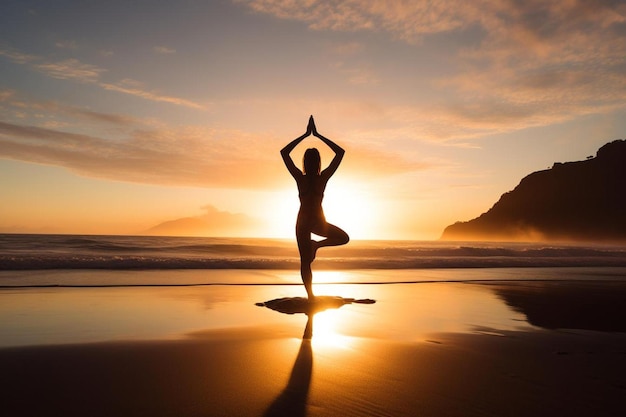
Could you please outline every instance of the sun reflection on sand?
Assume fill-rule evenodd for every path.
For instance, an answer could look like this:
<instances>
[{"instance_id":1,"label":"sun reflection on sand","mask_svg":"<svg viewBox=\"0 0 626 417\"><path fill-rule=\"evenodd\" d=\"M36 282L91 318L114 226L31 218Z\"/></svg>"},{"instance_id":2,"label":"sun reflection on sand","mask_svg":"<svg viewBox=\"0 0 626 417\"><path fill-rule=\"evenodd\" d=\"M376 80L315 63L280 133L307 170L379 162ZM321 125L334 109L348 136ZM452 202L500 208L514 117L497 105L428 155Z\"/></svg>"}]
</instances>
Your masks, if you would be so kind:
<instances>
[{"instance_id":1,"label":"sun reflection on sand","mask_svg":"<svg viewBox=\"0 0 626 417\"><path fill-rule=\"evenodd\" d=\"M314 300L302 297L284 297L256 303L257 306L264 307L290 316L303 314L307 317L302 335L302 340L309 340L312 347L319 350L334 349L348 349L353 347L356 338L346 334L345 330L351 328L354 323L356 316L352 314L341 314L348 312L344 310L339 311L344 305L368 305L375 304L376 300L364 298L359 299L336 296L316 296Z\"/></svg>"},{"instance_id":2,"label":"sun reflection on sand","mask_svg":"<svg viewBox=\"0 0 626 417\"><path fill-rule=\"evenodd\" d=\"M301 338L309 311L300 310L280 314L257 305L263 300L294 300L307 308L302 287L294 285L243 286L124 288L73 288L5 290L0 293L0 315L3 319L0 328L0 345L5 346L123 340L183 338L191 332L249 328L265 329L269 338L276 334ZM517 330L530 327L524 314L508 305L494 291L502 292L502 286L455 283L376 285L328 284L333 281L350 282L366 277L385 278L390 272L316 271L314 286L315 294L328 301L315 311L313 329L313 344L320 348L354 348L363 339L383 339L413 343L431 339L431 334L444 332L471 333L490 331ZM357 303L369 299L375 299L377 303L370 305ZM393 276L402 275L397 270Z\"/></svg>"},{"instance_id":3,"label":"sun reflection on sand","mask_svg":"<svg viewBox=\"0 0 626 417\"><path fill-rule=\"evenodd\" d=\"M336 348L347 349L351 348L354 344L354 337L347 336L341 333L340 328L346 325L347 315L343 315L336 311L329 310L315 314L313 320L313 336L311 340L314 349Z\"/></svg>"}]
</instances>

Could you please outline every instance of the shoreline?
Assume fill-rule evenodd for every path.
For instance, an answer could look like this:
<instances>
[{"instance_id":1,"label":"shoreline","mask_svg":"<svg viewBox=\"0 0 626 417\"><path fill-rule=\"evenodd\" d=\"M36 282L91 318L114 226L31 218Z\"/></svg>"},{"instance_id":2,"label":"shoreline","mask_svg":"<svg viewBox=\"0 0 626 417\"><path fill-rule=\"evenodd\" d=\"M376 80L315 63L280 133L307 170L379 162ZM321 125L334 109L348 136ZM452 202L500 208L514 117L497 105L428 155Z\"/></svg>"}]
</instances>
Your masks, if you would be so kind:
<instances>
[{"instance_id":1,"label":"shoreline","mask_svg":"<svg viewBox=\"0 0 626 417\"><path fill-rule=\"evenodd\" d=\"M26 288L77 288L154 287L213 286L303 286L298 270L262 269L177 269L167 270L135 269L127 270L105 269L46 269L42 270L0 270L0 290ZM315 270L314 285L325 284L361 284L366 285L389 284L423 284L445 282L451 283L537 281L567 281L622 282L626 281L626 267L618 266L564 266L478 267L468 268L442 268L377 269Z\"/></svg>"}]
</instances>

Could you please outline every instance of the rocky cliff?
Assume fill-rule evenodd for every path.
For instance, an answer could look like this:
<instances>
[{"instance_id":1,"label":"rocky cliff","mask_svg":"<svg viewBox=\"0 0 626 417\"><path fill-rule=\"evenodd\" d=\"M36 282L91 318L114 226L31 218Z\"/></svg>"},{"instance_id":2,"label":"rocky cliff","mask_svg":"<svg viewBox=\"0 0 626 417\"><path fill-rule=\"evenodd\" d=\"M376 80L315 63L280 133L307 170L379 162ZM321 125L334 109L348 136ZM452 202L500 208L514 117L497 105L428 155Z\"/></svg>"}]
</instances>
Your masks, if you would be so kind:
<instances>
[{"instance_id":1,"label":"rocky cliff","mask_svg":"<svg viewBox=\"0 0 626 417\"><path fill-rule=\"evenodd\" d=\"M502 195L498 202L488 211L477 218L466 222L458 222L447 227L443 232L442 240L499 240L503 241L520 240L532 241L537 240L626 241L626 140L617 140L600 147L595 158L590 158L584 161L557 163L550 169L533 173L524 178L515 189Z\"/></svg>"}]
</instances>

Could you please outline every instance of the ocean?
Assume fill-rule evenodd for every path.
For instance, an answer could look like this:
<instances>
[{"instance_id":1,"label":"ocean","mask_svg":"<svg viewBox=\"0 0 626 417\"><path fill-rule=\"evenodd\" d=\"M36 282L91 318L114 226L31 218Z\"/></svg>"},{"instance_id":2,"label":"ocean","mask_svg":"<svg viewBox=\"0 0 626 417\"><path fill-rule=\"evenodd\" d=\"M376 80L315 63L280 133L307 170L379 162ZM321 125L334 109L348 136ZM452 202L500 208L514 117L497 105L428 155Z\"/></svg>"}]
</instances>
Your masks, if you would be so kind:
<instances>
[{"instance_id":1,"label":"ocean","mask_svg":"<svg viewBox=\"0 0 626 417\"><path fill-rule=\"evenodd\" d=\"M277 239L186 237L0 234L0 286L73 286L124 285L299 284L299 260L295 239ZM350 274L350 282L377 283L381 283L497 279L550 279L571 279L576 276L594 279L626 279L626 246L590 244L518 243L423 241L352 241L346 246L321 249L313 266L314 277L323 276L325 282L344 282L347 275L335 274L340 271L387 270L386 274ZM228 274L234 270L249 270L249 274ZM420 275L408 271L421 270Z\"/></svg>"}]
</instances>

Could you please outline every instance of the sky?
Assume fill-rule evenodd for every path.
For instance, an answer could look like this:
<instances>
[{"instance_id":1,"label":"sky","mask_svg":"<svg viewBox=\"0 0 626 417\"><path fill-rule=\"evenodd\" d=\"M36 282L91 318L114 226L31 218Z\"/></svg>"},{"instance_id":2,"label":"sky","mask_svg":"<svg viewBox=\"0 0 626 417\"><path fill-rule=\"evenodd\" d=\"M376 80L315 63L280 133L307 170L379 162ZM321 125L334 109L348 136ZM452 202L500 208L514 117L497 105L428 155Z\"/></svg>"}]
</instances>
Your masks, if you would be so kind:
<instances>
[{"instance_id":1,"label":"sky","mask_svg":"<svg viewBox=\"0 0 626 417\"><path fill-rule=\"evenodd\" d=\"M438 239L446 225L478 217L530 172L547 169L555 162L583 160L607 142L626 137L626 2L606 0L434 0L430 1L386 0L307 0L51 1L3 0L0 11L0 232L29 233L142 234L181 224L181 234L265 237L293 237L298 203L296 186L280 159L279 149L305 131L309 115L314 115L318 131L346 149L345 159L326 189L324 205L327 220L345 229L355 239ZM321 149L323 164L333 156L318 139L308 138L292 153L298 164L304 149L315 146Z\"/></svg>"}]
</instances>

